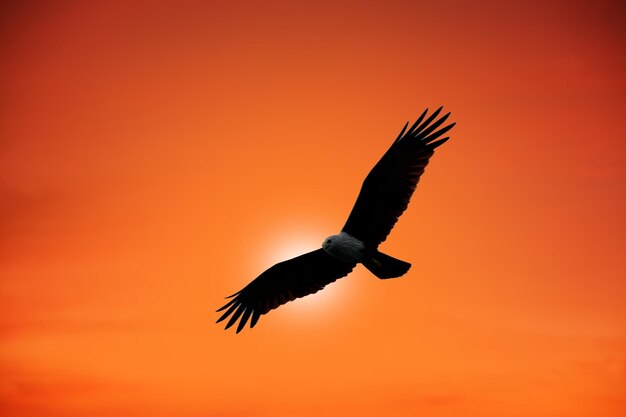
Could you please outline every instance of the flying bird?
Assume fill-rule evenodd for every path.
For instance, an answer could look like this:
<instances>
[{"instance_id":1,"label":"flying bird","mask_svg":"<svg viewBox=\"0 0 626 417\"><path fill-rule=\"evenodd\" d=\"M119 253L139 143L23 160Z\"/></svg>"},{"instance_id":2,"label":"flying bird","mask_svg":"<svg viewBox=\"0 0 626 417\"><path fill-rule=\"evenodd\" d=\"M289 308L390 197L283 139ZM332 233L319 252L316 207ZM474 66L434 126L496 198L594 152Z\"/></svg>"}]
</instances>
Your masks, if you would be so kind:
<instances>
[{"instance_id":1,"label":"flying bird","mask_svg":"<svg viewBox=\"0 0 626 417\"><path fill-rule=\"evenodd\" d=\"M288 302L317 292L329 284L348 275L359 262L380 279L400 277L408 271L411 264L380 252L377 248L388 236L398 219L406 209L417 184L436 148L447 141L449 137L440 138L453 127L455 122L442 127L451 113L439 117L442 106L427 117L427 108L410 127L408 121L396 139L365 179L355 204L341 232L325 239L319 249L273 265L241 290L226 298L232 299L217 311L226 310L216 322L220 322L231 316L225 328L230 328L239 320L236 332L240 332L250 319L250 328L255 326L261 316Z\"/></svg>"}]
</instances>

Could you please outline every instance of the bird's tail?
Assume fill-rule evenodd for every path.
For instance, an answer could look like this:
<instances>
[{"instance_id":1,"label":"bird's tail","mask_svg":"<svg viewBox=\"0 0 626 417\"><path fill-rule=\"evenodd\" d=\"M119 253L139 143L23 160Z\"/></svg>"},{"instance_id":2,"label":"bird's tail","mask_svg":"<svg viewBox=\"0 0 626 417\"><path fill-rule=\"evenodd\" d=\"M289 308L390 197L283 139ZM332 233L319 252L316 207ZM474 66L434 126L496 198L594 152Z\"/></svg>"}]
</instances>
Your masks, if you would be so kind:
<instances>
[{"instance_id":1,"label":"bird's tail","mask_svg":"<svg viewBox=\"0 0 626 417\"><path fill-rule=\"evenodd\" d=\"M403 275L408 271L411 266L411 264L395 258L380 252L376 251L372 256L362 262L365 267L377 277L381 279L395 278Z\"/></svg>"}]
</instances>

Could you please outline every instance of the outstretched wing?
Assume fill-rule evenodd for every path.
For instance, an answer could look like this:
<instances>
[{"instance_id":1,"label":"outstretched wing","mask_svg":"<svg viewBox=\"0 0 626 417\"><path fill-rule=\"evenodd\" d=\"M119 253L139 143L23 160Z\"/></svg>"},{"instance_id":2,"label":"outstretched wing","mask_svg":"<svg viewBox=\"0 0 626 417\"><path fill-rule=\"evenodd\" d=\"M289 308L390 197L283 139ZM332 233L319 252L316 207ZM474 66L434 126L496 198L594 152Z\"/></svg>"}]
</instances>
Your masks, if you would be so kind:
<instances>
[{"instance_id":1,"label":"outstretched wing","mask_svg":"<svg viewBox=\"0 0 626 417\"><path fill-rule=\"evenodd\" d=\"M322 248L272 266L240 291L226 298L235 297L217 311L228 310L216 321L219 322L231 316L225 328L229 328L239 319L237 334L243 329L247 321L251 318L250 327L254 327L260 316L290 301L315 293L334 281L347 275L352 271L356 264L343 262L326 253Z\"/></svg>"},{"instance_id":2,"label":"outstretched wing","mask_svg":"<svg viewBox=\"0 0 626 417\"><path fill-rule=\"evenodd\" d=\"M344 227L343 231L363 241L367 246L375 248L384 241L401 215L405 210L424 170L434 152L434 149L449 139L448 137L437 140L453 127L454 123L437 130L449 118L450 112L437 119L442 110L442 106L424 120L429 110L427 108L407 132L408 121L390 148L370 172L364 181L356 202Z\"/></svg>"}]
</instances>

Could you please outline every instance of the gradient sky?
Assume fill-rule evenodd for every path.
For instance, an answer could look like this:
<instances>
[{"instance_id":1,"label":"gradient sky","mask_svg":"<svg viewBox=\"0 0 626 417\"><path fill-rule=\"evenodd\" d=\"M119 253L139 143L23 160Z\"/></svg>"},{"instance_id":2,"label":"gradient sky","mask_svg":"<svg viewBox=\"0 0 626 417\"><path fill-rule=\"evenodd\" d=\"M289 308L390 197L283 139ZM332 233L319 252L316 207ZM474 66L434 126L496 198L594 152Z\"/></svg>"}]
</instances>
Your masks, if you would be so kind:
<instances>
[{"instance_id":1,"label":"gradient sky","mask_svg":"<svg viewBox=\"0 0 626 417\"><path fill-rule=\"evenodd\" d=\"M616 417L626 415L626 163L625 9L618 1L506 2L275 2L147 1L26 1L0 5L0 414L5 417L394 416ZM442 104L453 113L452 139L434 156L407 211L381 249L414 265L403 279L380 282L362 268L318 294L263 316L255 329L236 335L213 324L224 296L237 290L275 262L318 246L342 227L364 178L407 120Z\"/></svg>"}]
</instances>

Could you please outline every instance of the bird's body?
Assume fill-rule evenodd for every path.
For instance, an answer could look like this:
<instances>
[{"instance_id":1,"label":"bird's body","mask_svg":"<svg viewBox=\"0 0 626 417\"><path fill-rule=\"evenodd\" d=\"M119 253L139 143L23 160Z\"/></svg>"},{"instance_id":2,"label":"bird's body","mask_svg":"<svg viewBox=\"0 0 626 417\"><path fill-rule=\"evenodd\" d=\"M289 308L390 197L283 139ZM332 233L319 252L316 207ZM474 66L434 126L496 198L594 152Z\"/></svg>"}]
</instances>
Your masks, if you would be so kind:
<instances>
[{"instance_id":1,"label":"bird's body","mask_svg":"<svg viewBox=\"0 0 626 417\"><path fill-rule=\"evenodd\" d=\"M365 246L363 242L343 231L337 235L333 235L325 239L322 245L323 250L327 253L341 261L352 263L358 263L362 262L366 255L365 250Z\"/></svg>"},{"instance_id":2,"label":"bird's body","mask_svg":"<svg viewBox=\"0 0 626 417\"><path fill-rule=\"evenodd\" d=\"M443 108L439 108L424 121L428 110L424 111L407 132L406 124L392 145L366 177L356 202L341 232L325 239L321 248L286 261L275 264L241 290L227 298L233 298L217 312L227 310L218 320L218 323L230 316L226 330L238 321L237 334L250 319L250 327L254 327L260 316L292 300L317 292L329 284L349 274L359 262L380 279L394 278L404 275L412 264L394 258L379 251L378 247L386 238L401 215L406 209L417 184L436 147L444 143L448 138L438 139L453 127L454 123L437 130L448 118L449 113L435 120Z\"/></svg>"}]
</instances>

